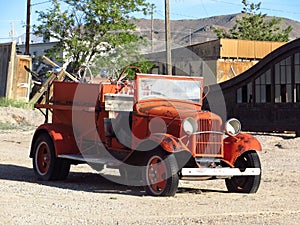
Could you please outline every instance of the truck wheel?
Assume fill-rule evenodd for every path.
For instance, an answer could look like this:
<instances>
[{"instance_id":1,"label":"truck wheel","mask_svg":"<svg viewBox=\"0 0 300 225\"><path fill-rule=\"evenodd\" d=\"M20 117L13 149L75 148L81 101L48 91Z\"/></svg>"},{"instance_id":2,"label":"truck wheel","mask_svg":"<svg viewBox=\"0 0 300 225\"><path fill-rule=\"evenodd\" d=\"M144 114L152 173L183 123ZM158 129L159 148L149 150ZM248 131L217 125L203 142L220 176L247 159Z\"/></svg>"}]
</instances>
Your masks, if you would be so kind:
<instances>
[{"instance_id":1,"label":"truck wheel","mask_svg":"<svg viewBox=\"0 0 300 225\"><path fill-rule=\"evenodd\" d=\"M227 188L229 192L244 193L256 193L259 187L261 178L261 173L260 175L252 176L235 176L231 178L226 179L225 181ZM246 168L261 168L261 166L259 158L257 152L253 151L249 151L251 152L246 152L237 158L237 159L234 165L236 168L240 168L243 172Z\"/></svg>"},{"instance_id":2,"label":"truck wheel","mask_svg":"<svg viewBox=\"0 0 300 225\"><path fill-rule=\"evenodd\" d=\"M153 196L174 196L178 188L179 179L178 172L178 166L175 157L171 154L167 155L163 150L153 152L155 153L149 154L145 158L145 163L143 175L144 176L145 188L146 193Z\"/></svg>"},{"instance_id":3,"label":"truck wheel","mask_svg":"<svg viewBox=\"0 0 300 225\"><path fill-rule=\"evenodd\" d=\"M38 180L48 181L51 180L65 180L68 175L70 168L70 163L66 160L57 158L55 154L55 149L52 140L48 134L42 133L37 139L34 145L33 160L33 168Z\"/></svg>"}]
</instances>

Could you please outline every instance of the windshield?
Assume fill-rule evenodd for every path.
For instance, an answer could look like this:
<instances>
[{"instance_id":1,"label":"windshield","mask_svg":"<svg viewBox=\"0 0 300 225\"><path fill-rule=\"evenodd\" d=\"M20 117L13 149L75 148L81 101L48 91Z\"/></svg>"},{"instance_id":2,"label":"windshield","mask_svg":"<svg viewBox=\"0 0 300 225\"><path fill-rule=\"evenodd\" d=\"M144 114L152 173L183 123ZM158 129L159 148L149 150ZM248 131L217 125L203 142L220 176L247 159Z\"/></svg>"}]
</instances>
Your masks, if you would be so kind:
<instances>
[{"instance_id":1,"label":"windshield","mask_svg":"<svg viewBox=\"0 0 300 225\"><path fill-rule=\"evenodd\" d=\"M201 90L202 85L201 80L197 79L166 79L152 78L146 77L148 78L140 78L138 81L138 100L148 99L153 98L162 98L173 99L188 100L198 102L200 102Z\"/></svg>"}]
</instances>

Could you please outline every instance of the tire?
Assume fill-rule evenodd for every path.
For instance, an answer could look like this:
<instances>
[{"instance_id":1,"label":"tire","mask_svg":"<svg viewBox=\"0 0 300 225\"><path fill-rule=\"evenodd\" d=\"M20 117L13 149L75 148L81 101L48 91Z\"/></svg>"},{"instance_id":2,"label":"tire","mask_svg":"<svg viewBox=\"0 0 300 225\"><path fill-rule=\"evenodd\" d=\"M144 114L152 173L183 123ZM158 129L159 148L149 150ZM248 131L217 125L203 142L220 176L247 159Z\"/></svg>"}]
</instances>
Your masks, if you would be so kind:
<instances>
[{"instance_id":1,"label":"tire","mask_svg":"<svg viewBox=\"0 0 300 225\"><path fill-rule=\"evenodd\" d=\"M143 172L143 178L145 186L145 190L148 195L157 196L174 196L178 188L179 179L178 172L178 167L177 162L174 155L171 154L167 155L162 149L158 149L152 153L148 153L145 158L145 164Z\"/></svg>"},{"instance_id":2,"label":"tire","mask_svg":"<svg viewBox=\"0 0 300 225\"><path fill-rule=\"evenodd\" d=\"M229 178L225 180L226 186L229 192L242 193L256 193L259 187L261 179L261 172L260 175L250 176L236 176ZM259 157L256 151L250 151L249 152L245 152L245 153L238 157L234 165L236 168L240 168L243 172L246 168L261 168L261 165Z\"/></svg>"},{"instance_id":3,"label":"tire","mask_svg":"<svg viewBox=\"0 0 300 225\"><path fill-rule=\"evenodd\" d=\"M88 163L90 167L98 172L100 172L104 169L104 165L103 164L93 163Z\"/></svg>"},{"instance_id":4,"label":"tire","mask_svg":"<svg viewBox=\"0 0 300 225\"><path fill-rule=\"evenodd\" d=\"M69 173L70 169L70 163L64 159L60 159L56 157L54 145L52 140L48 134L42 132L38 137L34 145L33 156L33 168L36 176L38 180L48 181L53 180L62 180L66 179Z\"/></svg>"}]
</instances>

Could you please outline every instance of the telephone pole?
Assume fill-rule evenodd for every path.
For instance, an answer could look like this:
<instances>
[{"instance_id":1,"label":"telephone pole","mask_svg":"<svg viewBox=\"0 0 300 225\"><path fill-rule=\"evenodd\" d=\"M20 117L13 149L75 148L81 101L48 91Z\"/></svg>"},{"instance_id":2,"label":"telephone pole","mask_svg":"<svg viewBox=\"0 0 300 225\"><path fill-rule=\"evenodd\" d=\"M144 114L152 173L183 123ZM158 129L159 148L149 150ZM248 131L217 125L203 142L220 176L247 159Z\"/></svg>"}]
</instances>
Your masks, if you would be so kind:
<instances>
[{"instance_id":1,"label":"telephone pole","mask_svg":"<svg viewBox=\"0 0 300 225\"><path fill-rule=\"evenodd\" d=\"M11 40L14 41L14 23L12 20L11 25Z\"/></svg>"},{"instance_id":2,"label":"telephone pole","mask_svg":"<svg viewBox=\"0 0 300 225\"><path fill-rule=\"evenodd\" d=\"M30 55L30 22L31 6L31 0L27 0L27 11L26 28L26 34L25 49L25 53L23 54L27 55Z\"/></svg>"},{"instance_id":3,"label":"telephone pole","mask_svg":"<svg viewBox=\"0 0 300 225\"><path fill-rule=\"evenodd\" d=\"M152 5L151 8L151 52L155 51L154 50L154 5Z\"/></svg>"},{"instance_id":4,"label":"telephone pole","mask_svg":"<svg viewBox=\"0 0 300 225\"><path fill-rule=\"evenodd\" d=\"M171 39L170 22L170 5L169 0L165 0L165 32L166 50L166 67L167 69L166 74L168 75L172 75L172 68L171 51Z\"/></svg>"}]
</instances>

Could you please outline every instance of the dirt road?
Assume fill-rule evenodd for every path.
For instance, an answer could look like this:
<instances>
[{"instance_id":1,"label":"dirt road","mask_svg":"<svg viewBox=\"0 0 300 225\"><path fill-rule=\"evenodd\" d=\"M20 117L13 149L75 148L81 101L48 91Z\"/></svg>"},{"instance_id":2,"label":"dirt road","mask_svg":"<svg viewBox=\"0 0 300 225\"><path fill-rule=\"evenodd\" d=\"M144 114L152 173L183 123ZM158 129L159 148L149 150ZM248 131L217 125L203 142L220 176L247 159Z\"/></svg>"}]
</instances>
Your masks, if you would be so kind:
<instances>
[{"instance_id":1,"label":"dirt road","mask_svg":"<svg viewBox=\"0 0 300 225\"><path fill-rule=\"evenodd\" d=\"M300 218L300 167L299 163L300 157L300 138L294 138L289 135L256 135L263 145L263 150L260 155L263 169L262 181L259 190L256 194L240 194L228 193L223 180L213 181L181 181L178 192L175 197L159 198L144 196L143 189L136 187L129 187L110 182L86 165L72 166L70 175L66 181L60 182L41 182L36 180L33 173L31 160L28 156L30 143L35 128L29 126L21 129L1 129L0 135L0 224L177 224L291 224L300 224ZM118 175L117 171L107 170L103 172L114 174Z\"/></svg>"}]
</instances>

